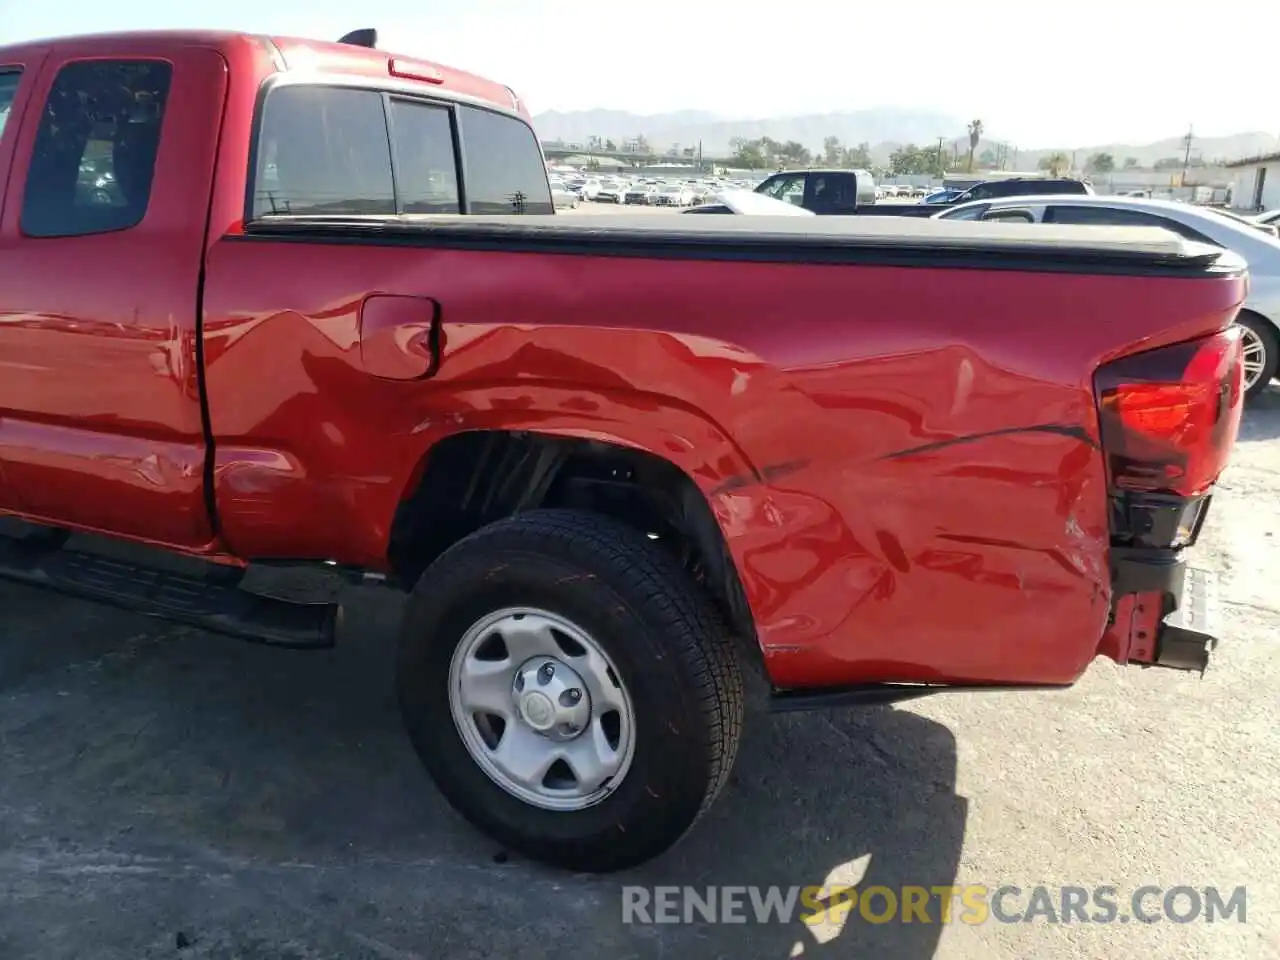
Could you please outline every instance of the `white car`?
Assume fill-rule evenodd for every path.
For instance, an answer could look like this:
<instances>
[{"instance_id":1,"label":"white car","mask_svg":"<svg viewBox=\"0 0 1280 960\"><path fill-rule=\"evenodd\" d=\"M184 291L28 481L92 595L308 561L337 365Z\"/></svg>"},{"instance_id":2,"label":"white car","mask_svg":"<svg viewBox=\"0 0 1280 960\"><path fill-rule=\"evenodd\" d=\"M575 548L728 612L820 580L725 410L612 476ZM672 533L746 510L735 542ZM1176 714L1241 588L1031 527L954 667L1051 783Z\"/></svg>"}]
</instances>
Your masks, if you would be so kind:
<instances>
[{"instance_id":1,"label":"white car","mask_svg":"<svg viewBox=\"0 0 1280 960\"><path fill-rule=\"evenodd\" d=\"M682 184L667 184L660 187L651 199L652 203L656 205L683 207L690 205L693 199L692 191L686 186Z\"/></svg>"},{"instance_id":2,"label":"white car","mask_svg":"<svg viewBox=\"0 0 1280 960\"><path fill-rule=\"evenodd\" d=\"M691 207L683 212L687 214L727 214L773 216L815 216L813 212L788 202L776 199L752 190L731 188L723 190L714 196L709 204Z\"/></svg>"},{"instance_id":3,"label":"white car","mask_svg":"<svg viewBox=\"0 0 1280 960\"><path fill-rule=\"evenodd\" d=\"M596 202L623 204L628 185L615 181L602 182L594 198Z\"/></svg>"},{"instance_id":4,"label":"white car","mask_svg":"<svg viewBox=\"0 0 1280 960\"><path fill-rule=\"evenodd\" d=\"M578 206L580 199L579 194L564 182L552 182L550 185L554 209L573 209Z\"/></svg>"},{"instance_id":5,"label":"white car","mask_svg":"<svg viewBox=\"0 0 1280 960\"><path fill-rule=\"evenodd\" d=\"M580 199L584 201L593 200L600 189L600 180L592 178L577 177L567 180L567 187L578 195Z\"/></svg>"},{"instance_id":6,"label":"white car","mask_svg":"<svg viewBox=\"0 0 1280 960\"><path fill-rule=\"evenodd\" d=\"M1254 221L1219 209L1169 201L1131 196L1074 195L1013 197L973 201L941 210L933 219L1100 225L1149 226L1162 227L1188 239L1231 250L1249 262L1249 293L1236 322L1244 329L1244 363L1246 395L1250 400L1266 389L1280 367L1280 240L1259 229Z\"/></svg>"},{"instance_id":7,"label":"white car","mask_svg":"<svg viewBox=\"0 0 1280 960\"><path fill-rule=\"evenodd\" d=\"M651 205L654 201L654 197L659 189L653 184L632 184L625 192L623 199L623 204Z\"/></svg>"}]
</instances>

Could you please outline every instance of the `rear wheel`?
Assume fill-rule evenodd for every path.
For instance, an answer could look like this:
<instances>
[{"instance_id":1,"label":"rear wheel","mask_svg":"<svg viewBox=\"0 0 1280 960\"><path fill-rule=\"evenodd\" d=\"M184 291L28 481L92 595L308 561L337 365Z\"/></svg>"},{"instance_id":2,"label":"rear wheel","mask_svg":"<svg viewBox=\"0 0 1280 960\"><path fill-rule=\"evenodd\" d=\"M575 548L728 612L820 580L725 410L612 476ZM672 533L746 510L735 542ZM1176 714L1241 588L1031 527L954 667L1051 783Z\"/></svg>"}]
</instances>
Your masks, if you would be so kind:
<instances>
[{"instance_id":1,"label":"rear wheel","mask_svg":"<svg viewBox=\"0 0 1280 960\"><path fill-rule=\"evenodd\" d=\"M1280 356L1275 328L1264 318L1250 313L1242 313L1237 320L1238 325L1243 328L1243 350L1244 384L1247 398L1252 399L1265 390L1276 375Z\"/></svg>"},{"instance_id":2,"label":"rear wheel","mask_svg":"<svg viewBox=\"0 0 1280 960\"><path fill-rule=\"evenodd\" d=\"M573 870L611 871L647 861L675 843L710 805L726 780L737 749L743 714L742 680L731 639L714 606L663 547L632 529L599 515L548 509L526 513L488 526L452 547L425 573L411 594L400 644L397 683L402 713L414 746L444 795L464 817L506 846L543 861Z\"/></svg>"}]
</instances>

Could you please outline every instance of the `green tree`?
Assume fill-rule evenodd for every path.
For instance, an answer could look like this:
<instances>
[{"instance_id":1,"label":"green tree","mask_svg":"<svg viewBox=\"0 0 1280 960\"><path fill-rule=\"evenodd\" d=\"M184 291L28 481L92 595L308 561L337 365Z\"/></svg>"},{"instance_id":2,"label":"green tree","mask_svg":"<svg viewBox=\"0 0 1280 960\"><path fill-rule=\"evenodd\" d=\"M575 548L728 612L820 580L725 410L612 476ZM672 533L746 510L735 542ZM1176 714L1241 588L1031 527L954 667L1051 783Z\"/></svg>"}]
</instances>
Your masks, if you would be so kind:
<instances>
[{"instance_id":1,"label":"green tree","mask_svg":"<svg viewBox=\"0 0 1280 960\"><path fill-rule=\"evenodd\" d=\"M931 172L935 165L936 161L934 150L923 150L913 144L907 144L894 151L890 157L890 172L894 175L903 175L926 174Z\"/></svg>"},{"instance_id":2,"label":"green tree","mask_svg":"<svg viewBox=\"0 0 1280 960\"><path fill-rule=\"evenodd\" d=\"M826 164L830 166L840 166L844 164L846 150L842 147L840 139L835 136L827 136L823 142L823 159Z\"/></svg>"},{"instance_id":3,"label":"green tree","mask_svg":"<svg viewBox=\"0 0 1280 960\"><path fill-rule=\"evenodd\" d=\"M1124 161L1124 169L1133 169L1139 167L1139 160L1135 157L1126 157Z\"/></svg>"},{"instance_id":4,"label":"green tree","mask_svg":"<svg viewBox=\"0 0 1280 960\"><path fill-rule=\"evenodd\" d=\"M1087 162L1086 169L1093 173L1102 174L1108 174L1115 170L1115 161L1112 155L1104 152L1100 152L1091 156Z\"/></svg>"},{"instance_id":5,"label":"green tree","mask_svg":"<svg viewBox=\"0 0 1280 960\"><path fill-rule=\"evenodd\" d=\"M760 140L748 140L742 137L737 137L730 140L730 146L733 151L733 166L753 170L765 168L768 164L768 159L765 155Z\"/></svg>"},{"instance_id":6,"label":"green tree","mask_svg":"<svg viewBox=\"0 0 1280 960\"><path fill-rule=\"evenodd\" d=\"M796 141L789 141L778 146L776 153L779 160L787 167L801 167L810 165L812 161L812 156L810 151L800 143Z\"/></svg>"},{"instance_id":7,"label":"green tree","mask_svg":"<svg viewBox=\"0 0 1280 960\"><path fill-rule=\"evenodd\" d=\"M1039 162L1039 169L1048 171L1053 177L1061 176L1063 172L1067 167L1069 160L1065 153L1061 151L1055 151L1042 158Z\"/></svg>"},{"instance_id":8,"label":"green tree","mask_svg":"<svg viewBox=\"0 0 1280 960\"><path fill-rule=\"evenodd\" d=\"M870 143L863 142L855 147L845 147L842 152L841 165L849 168L864 169L869 169L873 166L870 151Z\"/></svg>"},{"instance_id":9,"label":"green tree","mask_svg":"<svg viewBox=\"0 0 1280 960\"><path fill-rule=\"evenodd\" d=\"M974 168L974 155L984 132L984 127L982 119L973 119L968 125L968 139L969 143L968 156L968 169L971 173Z\"/></svg>"},{"instance_id":10,"label":"green tree","mask_svg":"<svg viewBox=\"0 0 1280 960\"><path fill-rule=\"evenodd\" d=\"M812 153L798 141L780 142L766 136L755 140L738 137L730 141L730 146L733 151L734 165L751 169L785 169L810 165L812 161Z\"/></svg>"},{"instance_id":11,"label":"green tree","mask_svg":"<svg viewBox=\"0 0 1280 960\"><path fill-rule=\"evenodd\" d=\"M615 142L610 139L605 141L604 148L608 151L616 151L617 149Z\"/></svg>"}]
</instances>

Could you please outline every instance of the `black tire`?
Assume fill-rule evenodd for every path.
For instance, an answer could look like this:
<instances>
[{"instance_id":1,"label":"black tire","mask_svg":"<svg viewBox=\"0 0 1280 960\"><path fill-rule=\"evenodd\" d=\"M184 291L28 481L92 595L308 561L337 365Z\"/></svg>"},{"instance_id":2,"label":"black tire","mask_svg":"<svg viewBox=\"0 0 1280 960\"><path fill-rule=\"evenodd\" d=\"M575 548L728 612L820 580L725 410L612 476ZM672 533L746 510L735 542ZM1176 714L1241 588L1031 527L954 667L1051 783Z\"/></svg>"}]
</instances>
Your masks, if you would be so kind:
<instances>
[{"instance_id":1,"label":"black tire","mask_svg":"<svg viewBox=\"0 0 1280 960\"><path fill-rule=\"evenodd\" d=\"M1280 345L1278 341L1276 329L1271 323L1262 317L1251 313L1242 313L1238 316L1237 323L1254 333L1263 345L1264 355L1262 372L1258 379L1246 392L1246 401L1251 401L1267 389L1277 373L1277 368L1280 363Z\"/></svg>"},{"instance_id":2,"label":"black tire","mask_svg":"<svg viewBox=\"0 0 1280 960\"><path fill-rule=\"evenodd\" d=\"M409 598L398 652L397 685L402 715L415 749L446 799L471 823L506 846L529 857L574 871L609 872L646 862L674 845L709 807L726 782L736 754L743 721L743 683L732 638L715 606L663 547L633 529L603 516L567 510L538 510L497 522L454 544L424 573ZM630 768L615 791L593 806L573 812L550 811L527 804L498 786L471 758L453 721L448 698L449 665L458 643L471 624L499 608L533 606L568 618L591 634L612 660L635 705L635 750Z\"/></svg>"}]
</instances>

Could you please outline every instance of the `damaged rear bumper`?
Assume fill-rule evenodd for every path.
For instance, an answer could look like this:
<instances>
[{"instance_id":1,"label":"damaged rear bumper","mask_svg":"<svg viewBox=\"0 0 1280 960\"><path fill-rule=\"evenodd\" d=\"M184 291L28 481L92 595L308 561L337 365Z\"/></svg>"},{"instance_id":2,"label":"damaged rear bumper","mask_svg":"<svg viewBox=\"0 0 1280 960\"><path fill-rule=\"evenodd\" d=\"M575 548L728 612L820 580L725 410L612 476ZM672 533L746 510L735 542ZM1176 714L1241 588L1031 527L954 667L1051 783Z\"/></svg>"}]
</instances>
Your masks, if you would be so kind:
<instances>
[{"instance_id":1,"label":"damaged rear bumper","mask_svg":"<svg viewBox=\"0 0 1280 960\"><path fill-rule=\"evenodd\" d=\"M1212 571L1188 566L1181 551L1142 551L1138 556L1118 550L1112 561L1115 596L1112 621L1098 651L1121 664L1133 663L1204 672L1219 641L1221 627L1217 596L1217 577Z\"/></svg>"}]
</instances>

